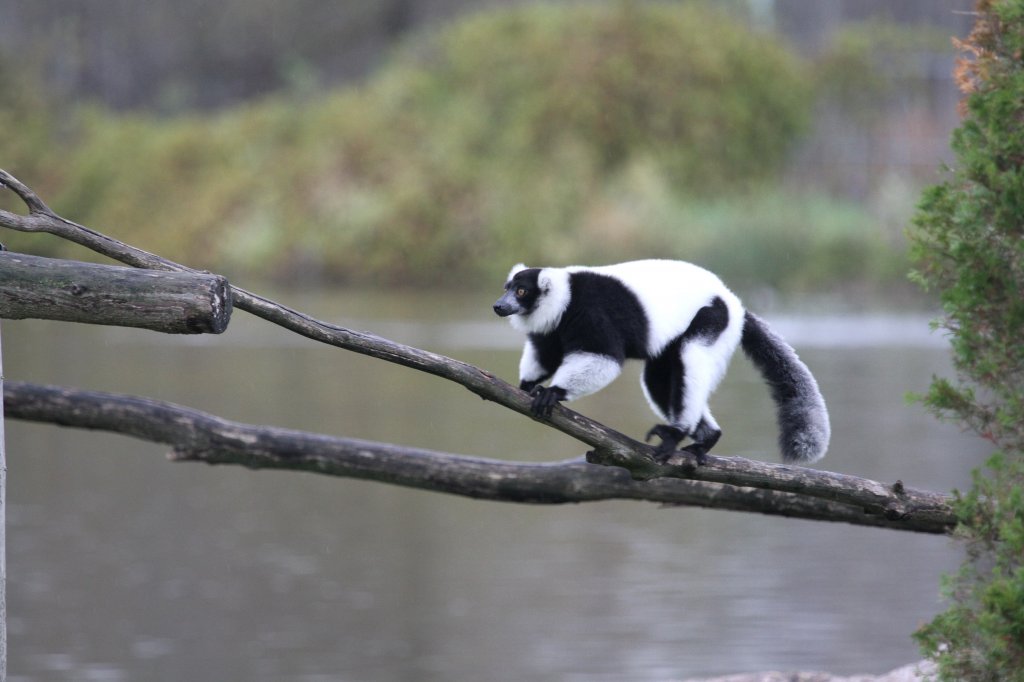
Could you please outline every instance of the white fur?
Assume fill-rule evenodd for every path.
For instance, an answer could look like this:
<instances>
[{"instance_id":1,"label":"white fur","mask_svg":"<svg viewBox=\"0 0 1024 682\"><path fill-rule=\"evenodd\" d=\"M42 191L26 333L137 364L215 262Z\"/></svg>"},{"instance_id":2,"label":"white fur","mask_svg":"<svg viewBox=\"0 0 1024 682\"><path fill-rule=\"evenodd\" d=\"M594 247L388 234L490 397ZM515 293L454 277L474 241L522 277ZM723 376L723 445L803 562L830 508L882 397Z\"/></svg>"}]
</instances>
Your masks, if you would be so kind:
<instances>
[{"instance_id":1,"label":"white fur","mask_svg":"<svg viewBox=\"0 0 1024 682\"><path fill-rule=\"evenodd\" d=\"M531 313L511 315L509 321L516 330L526 333L547 333L556 328L570 302L569 272L564 268L542 268L538 278L538 285L542 292L537 305ZM520 264L515 267L510 274L509 279L516 273L526 268Z\"/></svg>"},{"instance_id":2,"label":"white fur","mask_svg":"<svg viewBox=\"0 0 1024 682\"><path fill-rule=\"evenodd\" d=\"M605 355L582 352L574 352L567 355L560 366L551 379L551 385L560 387L566 390L566 400L570 401L594 393L608 385L620 374L622 367L616 360Z\"/></svg>"},{"instance_id":3,"label":"white fur","mask_svg":"<svg viewBox=\"0 0 1024 682\"><path fill-rule=\"evenodd\" d=\"M727 303L729 319L726 329L710 344L698 338L683 346L681 350L683 364L686 372L684 387L684 405L683 414L674 416L678 422L674 424L685 431L695 428L703 415L711 425L716 424L707 407L710 397L725 376L730 361L741 339L744 312L736 296L730 296L731 301Z\"/></svg>"},{"instance_id":4,"label":"white fur","mask_svg":"<svg viewBox=\"0 0 1024 682\"><path fill-rule=\"evenodd\" d=\"M537 381L544 377L547 373L538 361L534 345L528 340L524 345L523 353L520 360L519 369L519 373L520 381Z\"/></svg>"},{"instance_id":5,"label":"white fur","mask_svg":"<svg viewBox=\"0 0 1024 682\"><path fill-rule=\"evenodd\" d=\"M709 409L705 409L705 411L703 415L703 419L706 423L712 430L719 431L721 430L719 425L712 415Z\"/></svg>"},{"instance_id":6,"label":"white fur","mask_svg":"<svg viewBox=\"0 0 1024 682\"><path fill-rule=\"evenodd\" d=\"M675 418L671 423L688 433L695 428L704 414L708 412L708 399L723 378L732 349L725 348L723 344L705 345L699 342L691 342L683 347L681 352L686 374L684 386L683 412L679 415L670 415Z\"/></svg>"}]
</instances>

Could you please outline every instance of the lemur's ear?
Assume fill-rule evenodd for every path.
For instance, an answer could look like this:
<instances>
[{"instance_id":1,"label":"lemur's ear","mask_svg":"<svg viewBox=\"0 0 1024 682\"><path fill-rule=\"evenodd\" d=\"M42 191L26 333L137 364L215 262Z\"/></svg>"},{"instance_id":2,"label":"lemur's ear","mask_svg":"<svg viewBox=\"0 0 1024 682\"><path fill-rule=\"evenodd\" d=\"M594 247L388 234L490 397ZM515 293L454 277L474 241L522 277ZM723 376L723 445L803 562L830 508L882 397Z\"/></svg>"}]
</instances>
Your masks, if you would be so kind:
<instances>
[{"instance_id":1,"label":"lemur's ear","mask_svg":"<svg viewBox=\"0 0 1024 682\"><path fill-rule=\"evenodd\" d=\"M513 266L508 275L507 280L511 280L514 275L519 272L523 270L528 269L526 265L522 263L518 263Z\"/></svg>"}]
</instances>

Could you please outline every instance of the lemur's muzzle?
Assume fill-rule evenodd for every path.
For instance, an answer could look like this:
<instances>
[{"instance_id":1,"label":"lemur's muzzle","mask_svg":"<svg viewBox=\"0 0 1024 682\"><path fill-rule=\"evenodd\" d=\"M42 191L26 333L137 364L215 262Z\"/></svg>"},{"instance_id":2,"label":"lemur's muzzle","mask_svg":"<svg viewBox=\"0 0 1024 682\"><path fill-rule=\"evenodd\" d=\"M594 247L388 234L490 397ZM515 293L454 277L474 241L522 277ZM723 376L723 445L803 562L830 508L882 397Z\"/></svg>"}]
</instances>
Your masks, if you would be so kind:
<instances>
[{"instance_id":1,"label":"lemur's muzzle","mask_svg":"<svg viewBox=\"0 0 1024 682\"><path fill-rule=\"evenodd\" d=\"M502 317L506 317L521 311L521 307L515 299L513 293L509 291L496 301L492 308L496 314Z\"/></svg>"}]
</instances>

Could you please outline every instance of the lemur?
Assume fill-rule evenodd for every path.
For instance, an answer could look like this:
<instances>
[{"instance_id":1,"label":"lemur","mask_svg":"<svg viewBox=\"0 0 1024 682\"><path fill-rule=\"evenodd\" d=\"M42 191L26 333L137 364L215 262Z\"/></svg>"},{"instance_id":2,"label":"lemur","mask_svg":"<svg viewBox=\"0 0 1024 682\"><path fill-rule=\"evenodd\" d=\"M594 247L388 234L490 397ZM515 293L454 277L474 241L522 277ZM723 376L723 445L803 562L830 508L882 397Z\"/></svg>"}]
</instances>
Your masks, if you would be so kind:
<instances>
[{"instance_id":1,"label":"lemur","mask_svg":"<svg viewBox=\"0 0 1024 682\"><path fill-rule=\"evenodd\" d=\"M780 449L786 462L812 463L825 455L830 436L830 423L824 400L811 373L793 349L760 318L747 310L715 274L688 262L669 260L643 260L598 267L583 266L531 268L519 263L510 271L503 294L492 309L528 335L519 366L520 388L532 394L531 412L538 418L548 418L557 402L574 400L604 388L618 376L626 358L645 360L641 388L654 413L665 423L653 426L645 438L660 437L654 456L665 463L687 438L692 442L682 448L702 464L722 433L708 407L708 399L719 383L737 346L741 345L767 382L777 407Z\"/></svg>"}]
</instances>

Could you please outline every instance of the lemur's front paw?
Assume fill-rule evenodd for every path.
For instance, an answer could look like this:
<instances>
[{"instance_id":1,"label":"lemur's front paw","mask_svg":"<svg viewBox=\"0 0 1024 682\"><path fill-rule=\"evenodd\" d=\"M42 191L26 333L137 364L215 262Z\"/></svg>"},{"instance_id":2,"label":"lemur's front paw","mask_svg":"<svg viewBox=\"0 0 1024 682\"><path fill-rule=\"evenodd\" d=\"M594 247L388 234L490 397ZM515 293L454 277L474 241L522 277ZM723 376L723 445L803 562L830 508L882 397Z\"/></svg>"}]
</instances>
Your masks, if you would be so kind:
<instances>
[{"instance_id":1,"label":"lemur's front paw","mask_svg":"<svg viewBox=\"0 0 1024 682\"><path fill-rule=\"evenodd\" d=\"M566 398L566 390L557 386L546 387L537 385L530 393L533 397L531 407L531 411L536 418L546 418L550 417L554 406L559 402Z\"/></svg>"}]
</instances>

